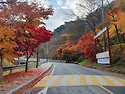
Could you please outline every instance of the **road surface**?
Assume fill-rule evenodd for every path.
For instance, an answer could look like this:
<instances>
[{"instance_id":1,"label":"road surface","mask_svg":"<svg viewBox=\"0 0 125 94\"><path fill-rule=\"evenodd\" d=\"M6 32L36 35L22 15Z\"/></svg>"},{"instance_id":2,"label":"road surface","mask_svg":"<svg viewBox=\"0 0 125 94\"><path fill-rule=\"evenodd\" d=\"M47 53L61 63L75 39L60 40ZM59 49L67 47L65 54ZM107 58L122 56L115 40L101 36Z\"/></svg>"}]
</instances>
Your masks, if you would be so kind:
<instances>
[{"instance_id":1,"label":"road surface","mask_svg":"<svg viewBox=\"0 0 125 94\"><path fill-rule=\"evenodd\" d=\"M125 94L125 78L112 74L104 72L89 68L84 67L74 64L58 63L54 63L54 65L55 67L53 72L52 75L50 75L46 77L35 86L32 91L31 91L26 94Z\"/></svg>"}]
</instances>

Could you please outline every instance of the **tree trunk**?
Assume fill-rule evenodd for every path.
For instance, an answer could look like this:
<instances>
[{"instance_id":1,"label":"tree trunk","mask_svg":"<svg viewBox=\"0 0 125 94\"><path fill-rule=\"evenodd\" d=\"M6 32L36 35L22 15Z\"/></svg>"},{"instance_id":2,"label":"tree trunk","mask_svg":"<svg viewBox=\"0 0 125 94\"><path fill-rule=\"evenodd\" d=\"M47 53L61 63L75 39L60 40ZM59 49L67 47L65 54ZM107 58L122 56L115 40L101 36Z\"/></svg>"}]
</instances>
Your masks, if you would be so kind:
<instances>
[{"instance_id":1,"label":"tree trunk","mask_svg":"<svg viewBox=\"0 0 125 94\"><path fill-rule=\"evenodd\" d=\"M0 82L4 81L3 80L3 65L2 67L3 60L3 56L4 55L0 54L1 59L0 64Z\"/></svg>"},{"instance_id":2,"label":"tree trunk","mask_svg":"<svg viewBox=\"0 0 125 94\"><path fill-rule=\"evenodd\" d=\"M37 53L36 51L37 57L36 68L38 68L38 63L39 65L38 61L39 63L39 53L37 48Z\"/></svg>"},{"instance_id":3,"label":"tree trunk","mask_svg":"<svg viewBox=\"0 0 125 94\"><path fill-rule=\"evenodd\" d=\"M120 50L122 54L122 48L121 43L119 38L119 34L118 31L119 31L116 24L114 24L115 26L116 31L116 35L118 42L120 45Z\"/></svg>"},{"instance_id":4,"label":"tree trunk","mask_svg":"<svg viewBox=\"0 0 125 94\"><path fill-rule=\"evenodd\" d=\"M28 52L27 50L26 61L25 72L29 71L28 70L28 63L29 57L28 56Z\"/></svg>"}]
</instances>

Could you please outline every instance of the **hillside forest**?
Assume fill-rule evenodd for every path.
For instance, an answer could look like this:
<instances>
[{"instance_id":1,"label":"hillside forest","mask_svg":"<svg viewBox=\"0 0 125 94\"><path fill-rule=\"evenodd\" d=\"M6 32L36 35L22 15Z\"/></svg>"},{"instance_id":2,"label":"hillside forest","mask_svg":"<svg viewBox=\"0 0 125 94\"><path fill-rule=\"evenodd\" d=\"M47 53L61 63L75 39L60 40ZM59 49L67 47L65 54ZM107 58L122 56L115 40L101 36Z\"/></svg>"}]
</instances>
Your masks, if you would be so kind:
<instances>
[{"instance_id":1,"label":"hillside forest","mask_svg":"<svg viewBox=\"0 0 125 94\"><path fill-rule=\"evenodd\" d=\"M109 33L110 41L112 64L116 64L125 65L125 18L125 0L117 0L119 1L114 1L105 5L103 8L104 10L104 21L102 21L102 11L101 7L99 7L94 11L88 13L86 17L86 18L81 17L77 17L77 18L75 21L65 22L65 24L55 29L53 33L54 34L51 40L48 44L49 44L49 57L50 59L65 60L69 63L69 62L74 63L79 63L84 60L89 59L93 62L95 62L96 59L95 58L96 55L95 44L94 36L105 27L108 27L109 29ZM97 53L100 53L108 50L107 37L107 36L105 32L105 41L106 41L105 45L105 49L104 50L103 34L97 38ZM44 44L42 49L44 49L44 56L42 57L46 58L46 44ZM79 6L82 7L84 6ZM104 26L103 24L104 22Z\"/></svg>"}]
</instances>

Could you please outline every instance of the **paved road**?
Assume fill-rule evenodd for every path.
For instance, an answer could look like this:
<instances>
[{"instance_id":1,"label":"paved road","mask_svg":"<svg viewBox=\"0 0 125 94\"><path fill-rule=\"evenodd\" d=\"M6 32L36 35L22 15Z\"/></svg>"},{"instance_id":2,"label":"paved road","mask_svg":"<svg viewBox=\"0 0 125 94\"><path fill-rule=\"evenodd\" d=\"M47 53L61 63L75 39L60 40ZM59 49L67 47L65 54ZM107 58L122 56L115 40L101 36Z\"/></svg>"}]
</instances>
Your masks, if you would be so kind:
<instances>
[{"instance_id":1,"label":"paved road","mask_svg":"<svg viewBox=\"0 0 125 94\"><path fill-rule=\"evenodd\" d=\"M54 63L55 67L54 70L53 75L48 76L44 78L41 82L39 82L29 94L125 94L125 79L122 77L112 74L104 72L89 68L86 68L78 65L72 64L68 64ZM42 93L43 92L45 93Z\"/></svg>"}]
</instances>

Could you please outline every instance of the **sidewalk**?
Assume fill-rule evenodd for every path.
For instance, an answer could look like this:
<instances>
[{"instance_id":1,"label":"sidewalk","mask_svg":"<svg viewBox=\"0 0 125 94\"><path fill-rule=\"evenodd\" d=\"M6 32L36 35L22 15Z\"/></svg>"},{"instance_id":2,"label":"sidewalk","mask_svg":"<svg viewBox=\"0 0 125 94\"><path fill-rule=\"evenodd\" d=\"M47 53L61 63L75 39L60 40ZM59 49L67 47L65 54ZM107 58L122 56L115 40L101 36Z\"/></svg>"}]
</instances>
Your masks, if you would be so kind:
<instances>
[{"instance_id":1,"label":"sidewalk","mask_svg":"<svg viewBox=\"0 0 125 94\"><path fill-rule=\"evenodd\" d=\"M51 66L53 64L49 62L50 63L45 63L38 67L40 68L44 70L45 70Z\"/></svg>"},{"instance_id":2,"label":"sidewalk","mask_svg":"<svg viewBox=\"0 0 125 94\"><path fill-rule=\"evenodd\" d=\"M51 70L52 64L53 63L44 63L46 64L41 64L43 65L39 66L39 68L29 69L28 72L25 73L24 71L18 72L11 74L10 74L6 76L4 76L4 81L0 83L0 94L4 94L8 93L9 94L13 94L13 92L14 92L25 86L25 88L28 84L32 84L29 86L33 87L32 86L40 80L41 80L43 76L46 76L49 72L50 68ZM19 94L18 92L17 94Z\"/></svg>"}]
</instances>

